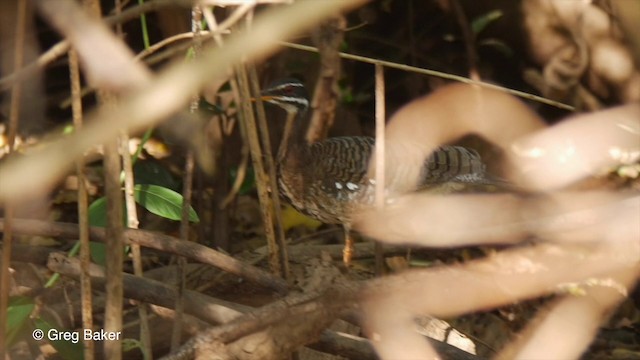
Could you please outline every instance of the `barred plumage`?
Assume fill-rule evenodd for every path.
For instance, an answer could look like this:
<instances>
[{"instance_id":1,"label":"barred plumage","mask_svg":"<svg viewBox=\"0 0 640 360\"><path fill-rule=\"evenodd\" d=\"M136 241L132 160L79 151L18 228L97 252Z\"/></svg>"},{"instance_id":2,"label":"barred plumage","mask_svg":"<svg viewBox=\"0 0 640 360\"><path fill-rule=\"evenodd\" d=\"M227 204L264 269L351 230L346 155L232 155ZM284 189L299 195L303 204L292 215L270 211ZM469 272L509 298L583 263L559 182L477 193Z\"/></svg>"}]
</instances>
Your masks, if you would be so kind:
<instances>
[{"instance_id":1,"label":"barred plumage","mask_svg":"<svg viewBox=\"0 0 640 360\"><path fill-rule=\"evenodd\" d=\"M374 139L370 137L358 136L330 138L320 142L309 144L304 141L307 128L307 110L309 102L305 87L296 79L283 79L271 85L262 95L262 99L279 106L290 114L283 139L278 152L278 180L281 194L298 210L325 223L342 224L345 229L347 241L344 260L348 262L350 258L350 249L349 232L353 210L360 205L365 205L373 201L373 189L375 182L367 177L369 163L374 147ZM434 187L446 182L482 182L485 178L485 168L477 151L457 146L444 146L435 150L425 162L421 174L420 188Z\"/></svg>"},{"instance_id":2,"label":"barred plumage","mask_svg":"<svg viewBox=\"0 0 640 360\"><path fill-rule=\"evenodd\" d=\"M444 146L435 150L426 162L421 173L421 185L425 186L437 184L450 181L463 182L473 182L480 181L485 178L485 174L486 167L482 161L479 154L475 150L459 146Z\"/></svg>"},{"instance_id":3,"label":"barred plumage","mask_svg":"<svg viewBox=\"0 0 640 360\"><path fill-rule=\"evenodd\" d=\"M279 178L280 190L296 209L325 223L338 224L344 224L350 222L350 215L354 205L361 202L369 185L367 177L368 164L374 144L373 138L359 136L330 138L301 149L294 155L305 160L293 165L279 165Z\"/></svg>"}]
</instances>

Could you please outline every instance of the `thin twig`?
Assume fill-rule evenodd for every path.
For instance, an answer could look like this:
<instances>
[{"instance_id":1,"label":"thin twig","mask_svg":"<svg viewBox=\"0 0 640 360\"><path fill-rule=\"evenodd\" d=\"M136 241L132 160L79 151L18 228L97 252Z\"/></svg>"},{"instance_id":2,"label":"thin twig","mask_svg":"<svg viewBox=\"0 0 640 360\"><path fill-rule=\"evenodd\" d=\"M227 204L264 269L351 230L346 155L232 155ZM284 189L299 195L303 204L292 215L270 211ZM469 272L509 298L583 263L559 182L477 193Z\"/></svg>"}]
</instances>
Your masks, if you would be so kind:
<instances>
[{"instance_id":1,"label":"thin twig","mask_svg":"<svg viewBox=\"0 0 640 360\"><path fill-rule=\"evenodd\" d=\"M263 161L263 155L255 119L249 100L251 98L248 81L248 77L244 66L237 66L238 86L240 93L236 95L240 100L240 119L245 128L253 165L256 176L256 182L263 222L265 229L265 234L269 248L269 262L271 270L274 274L278 274L284 277L284 264L281 263L279 244L276 240L276 235L274 227L274 217L271 199L269 193L270 183L268 174Z\"/></svg>"},{"instance_id":2,"label":"thin twig","mask_svg":"<svg viewBox=\"0 0 640 360\"><path fill-rule=\"evenodd\" d=\"M70 45L69 40L63 40L53 46L39 57L36 61L25 66L20 71L16 71L0 80L0 90L6 89L14 83L23 80L42 68L43 68L68 52ZM137 6L129 8L118 14L104 18L105 23L109 25L114 25L119 23L123 23L136 18L142 14L167 7L177 5L190 6L194 2L190 0L153 0Z\"/></svg>"},{"instance_id":3,"label":"thin twig","mask_svg":"<svg viewBox=\"0 0 640 360\"><path fill-rule=\"evenodd\" d=\"M35 62L31 63L24 67L19 71L15 71L11 74L5 77L0 79L0 90L6 89L14 83L23 80L35 72L51 63L68 52L70 45L66 39L53 46L39 57ZM105 24L112 25L123 23L132 20L145 13L161 9L166 7L178 5L189 7L195 2L190 0L153 0L137 6L126 9L120 13L104 18ZM222 34L241 17L249 9L256 6L258 3L283 2L282 0L259 0L255 2L250 2L242 1L240 8L242 11L233 14L222 23L219 30Z\"/></svg>"},{"instance_id":4,"label":"thin twig","mask_svg":"<svg viewBox=\"0 0 640 360\"><path fill-rule=\"evenodd\" d=\"M209 33L214 39L222 34L228 33L230 28L245 14L251 9L256 6L256 3L249 2L244 4L238 8L219 25L213 27L209 24L210 29ZM194 45L191 43L184 44L179 44L164 51L146 60L147 64L155 64L166 59L182 53ZM215 41L220 47L222 42ZM207 43L207 40L203 38L203 43ZM206 17L206 7L205 9L205 19ZM210 22L207 18L208 23Z\"/></svg>"},{"instance_id":5,"label":"thin twig","mask_svg":"<svg viewBox=\"0 0 640 360\"><path fill-rule=\"evenodd\" d=\"M193 260L199 262L217 267L225 271L280 293L285 293L289 290L287 283L278 277L258 268L244 263L230 256L195 242L186 242L165 234L135 229L127 229L124 234L127 244L135 244L171 254L181 255ZM43 235L73 239L77 239L79 235L77 224L63 223L54 223L34 220L14 219L12 223L14 233L28 235ZM93 241L107 242L105 229L98 227L90 227L90 236ZM6 231L6 220L0 218L0 231Z\"/></svg>"},{"instance_id":6,"label":"thin twig","mask_svg":"<svg viewBox=\"0 0 640 360\"><path fill-rule=\"evenodd\" d=\"M342 62L339 53L339 48L344 42L344 29L346 26L346 19L340 14L329 19L312 32L312 37L314 44L318 47L320 56L319 61L319 70L311 104L313 111L305 137L308 143L314 143L325 139L330 129L334 123L340 95L338 88L338 81L340 80L342 71Z\"/></svg>"},{"instance_id":7,"label":"thin twig","mask_svg":"<svg viewBox=\"0 0 640 360\"><path fill-rule=\"evenodd\" d=\"M106 260L107 270L109 275L107 279L107 298L104 327L105 331L113 332L122 331L122 279L121 275L123 263L123 233L122 194L120 184L121 167L117 139L113 139L104 144L105 152L103 164L105 171L105 192L107 199L107 233ZM106 358L113 359L121 359L121 341L104 341L104 353ZM105 95L99 96L106 103L116 100L105 100Z\"/></svg>"},{"instance_id":8,"label":"thin twig","mask_svg":"<svg viewBox=\"0 0 640 360\"><path fill-rule=\"evenodd\" d=\"M162 48L171 44L177 41L185 39L192 39L194 36L192 32L186 33L178 34L162 40L154 44L148 48L146 48L135 56L134 59L141 60L147 57L152 55L158 51ZM71 102L71 98L68 98L59 103L59 108L64 109L68 108ZM96 90L91 87L86 87L82 89L81 96L83 97L92 93ZM203 34L208 34L208 31L203 31ZM188 45L191 46L194 44L190 42Z\"/></svg>"},{"instance_id":9,"label":"thin twig","mask_svg":"<svg viewBox=\"0 0 640 360\"><path fill-rule=\"evenodd\" d=\"M36 61L25 66L0 80L0 90L3 90L18 82L22 81L50 63L67 53L70 47L69 41L65 40L56 44L40 56Z\"/></svg>"},{"instance_id":10,"label":"thin twig","mask_svg":"<svg viewBox=\"0 0 640 360\"><path fill-rule=\"evenodd\" d=\"M182 197L182 206L180 228L180 238L184 241L189 241L189 214L191 207L191 202L193 186L194 166L194 157L193 150L188 148L185 158ZM184 294L186 290L186 259L179 256L177 266L177 283L176 289L177 294L175 306L175 315L172 329L171 346L171 350L175 351L180 344L181 340L183 316L184 312ZM198 6L193 6L191 13L191 30L194 35L196 42L193 48L193 55L195 59L201 51L202 27L202 9ZM190 112L195 114L198 110L199 98L196 94L193 98L190 105Z\"/></svg>"},{"instance_id":11,"label":"thin twig","mask_svg":"<svg viewBox=\"0 0 640 360\"><path fill-rule=\"evenodd\" d=\"M240 165L238 166L235 179L231 189L225 197L220 204L219 208L224 209L233 201L239 192L244 182L246 176L248 164L249 156L249 150L247 146L243 143L241 150L241 156Z\"/></svg>"},{"instance_id":12,"label":"thin twig","mask_svg":"<svg viewBox=\"0 0 640 360\"><path fill-rule=\"evenodd\" d=\"M133 163L129 149L129 137L126 132L122 132L119 138L124 178L124 195L127 218L127 228L137 229L139 224L134 194L134 184ZM138 303L139 322L140 332L141 349L145 359L151 359L153 355L152 352L152 346L147 307L146 303ZM135 275L142 277L143 272L140 246L136 244L131 244L131 256ZM120 0L116 0L115 10L117 15L121 14L121 9L124 5ZM116 34L122 38L123 36L121 23L116 23ZM145 48L149 44L145 40ZM147 31L143 25L143 32ZM144 13L140 16L144 19Z\"/></svg>"},{"instance_id":13,"label":"thin twig","mask_svg":"<svg viewBox=\"0 0 640 360\"><path fill-rule=\"evenodd\" d=\"M122 281L124 237L122 195L120 184L121 165L119 151L118 137L114 137L107 140L104 144L104 157L103 161L105 184L105 192L107 207L107 223L106 232L108 241L106 245L106 267L108 275L106 287L107 291L105 308L104 327L105 331L114 333L122 330L123 294ZM83 11L74 4L68 2L70 13L65 17L68 22L72 20L86 23L94 19L101 19L100 3L96 0L89 0L84 3L84 10L90 15L86 18ZM105 358L120 360L122 356L122 339L118 338L112 341L105 341L103 345L103 351ZM116 99L114 94L104 89L98 89L98 99L101 107L114 108L116 104ZM51 23L61 26L68 26L61 23L65 20L55 14L52 8L46 8L43 2L39 2L40 10L48 16ZM88 51L86 47L77 49L79 56L86 56L80 51ZM76 30L66 28L70 32ZM73 42L76 47L79 43Z\"/></svg>"},{"instance_id":14,"label":"thin twig","mask_svg":"<svg viewBox=\"0 0 640 360\"><path fill-rule=\"evenodd\" d=\"M195 34L191 32L186 32L188 33L183 33L172 36L162 40L152 45L148 48L146 48L135 56L135 60L140 60L145 58L151 55L160 49L173 43L180 40L187 39L191 39L195 37ZM203 36L207 35L211 32L207 31L202 31Z\"/></svg>"},{"instance_id":15,"label":"thin twig","mask_svg":"<svg viewBox=\"0 0 640 360\"><path fill-rule=\"evenodd\" d=\"M127 298L165 307L172 309L175 305L178 294L174 286L159 281L123 273L124 294ZM185 313L192 315L213 324L228 321L233 315L233 311L225 306L226 302L210 297L194 291L186 290L185 295ZM47 267L51 270L72 278L79 278L79 267L78 260L59 253L51 253L47 262ZM99 265L91 264L90 275L95 282L97 289L103 291L106 277L105 269Z\"/></svg>"},{"instance_id":16,"label":"thin twig","mask_svg":"<svg viewBox=\"0 0 640 360\"><path fill-rule=\"evenodd\" d=\"M342 58L373 64L379 64L386 67L427 75L439 77L473 85L477 85L483 87L496 90L533 101L571 111L576 110L573 106L555 101L542 97L520 91L507 88L493 84L473 80L465 77L441 72L382 60L356 55L341 52L339 53ZM313 52L318 52L317 48L310 46L287 42L279 42L284 46L296 49Z\"/></svg>"},{"instance_id":17,"label":"thin twig","mask_svg":"<svg viewBox=\"0 0 640 360\"><path fill-rule=\"evenodd\" d=\"M237 172L235 180L231 190L220 203L218 210L224 210L231 202L239 191L245 179L247 166L249 158L249 149L245 141L243 141L241 152L241 162ZM221 47L225 44L220 32L221 28L218 24L211 8L206 6L203 10L203 14L209 28L212 30L211 35L218 47ZM230 83L236 101L238 101L237 95L238 93L236 80L232 75L230 70ZM233 128L234 121L230 122L229 127L225 128L224 123L224 115L222 115L223 122L221 126L222 130L225 135L230 135ZM245 5L235 10L234 13L229 16L229 18L236 17L235 13L244 13L250 9L249 4ZM243 123L239 127L242 139L246 139L246 133Z\"/></svg>"},{"instance_id":18,"label":"thin twig","mask_svg":"<svg viewBox=\"0 0 640 360\"><path fill-rule=\"evenodd\" d=\"M268 127L263 105L259 103L256 107L256 111L258 123L258 129L261 136L262 146L270 183L273 190L270 192L271 198L269 205L273 210L275 218L275 239L277 246L279 261L283 266L281 275L287 280L290 275L289 262L288 258L286 241L284 231L281 210L281 206L276 175L276 166L273 155L271 151L271 146ZM260 91L257 72L254 65L249 65L249 75L252 95L255 99L259 98Z\"/></svg>"},{"instance_id":19,"label":"thin twig","mask_svg":"<svg viewBox=\"0 0 640 360\"><path fill-rule=\"evenodd\" d=\"M259 93L256 73L251 73L251 79L252 91L249 90L248 77L244 68L239 68L238 75L240 86L232 78L231 86L237 103L242 105L239 114L242 120L240 126L241 132L248 143L256 173L256 177L266 235L270 250L270 264L273 272L281 275L286 279L289 273L288 264L284 242L284 232L281 226L279 207L275 208L279 203L277 192L269 199L267 183L275 184L275 169L270 152L270 147L264 112L258 114L262 144L258 138L255 120L248 101L251 92ZM211 29L220 30L225 23L232 24L231 19L240 19L240 14L244 14L253 9L253 4L248 3L238 9L218 27L214 16L210 9L205 9L204 15ZM218 31L213 36L218 46L222 46L223 41ZM265 172L265 166L262 161L261 151L266 153L268 177ZM233 195L232 191L222 204L226 205ZM235 187L242 183L236 179ZM276 221L276 228L272 220L275 215ZM270 177L271 181L267 182Z\"/></svg>"},{"instance_id":20,"label":"thin twig","mask_svg":"<svg viewBox=\"0 0 640 360\"><path fill-rule=\"evenodd\" d=\"M273 9L266 9L255 23L252 32L231 35L224 49L208 49L203 51L203 56L190 64L172 64L157 75L137 86L144 86L143 90L135 91L121 101L116 109L104 109L92 116L91 124L83 127L82 131L52 141L44 149L35 151L27 157L5 162L0 166L0 200L22 199L27 193L31 194L36 191L42 191L53 184L64 175L77 157L82 155L87 149L112 137L116 137L121 129L133 132L148 128L174 113L188 103L194 90L199 89L212 79L224 75L239 59L264 57L274 49L279 40L309 27L336 11L346 11L361 4L366 0L327 0L319 2L306 0L294 3L290 6Z\"/></svg>"},{"instance_id":21,"label":"thin twig","mask_svg":"<svg viewBox=\"0 0 640 360\"><path fill-rule=\"evenodd\" d=\"M78 185L78 199L77 203L78 211L78 224L80 232L80 266L81 272L80 276L81 290L82 318L83 328L88 329L93 329L93 304L91 288L91 279L89 275L89 265L91 261L90 257L91 255L89 239L88 198L86 186L86 181L84 159L81 158L76 161L76 170ZM82 128L83 121L79 62L77 54L74 49L70 49L69 54L69 63L71 90L71 100L73 123L76 129ZM93 341L84 341L84 358L90 360L94 358L95 344Z\"/></svg>"},{"instance_id":22,"label":"thin twig","mask_svg":"<svg viewBox=\"0 0 640 360\"><path fill-rule=\"evenodd\" d=\"M180 229L180 237L182 241L189 241L189 211L191 207L192 188L194 167L194 159L193 152L190 148L186 153L184 169L183 188L182 194L183 199ZM178 257L177 272L177 294L175 306L176 312L172 332L171 349L173 350L180 346L182 330L182 317L184 310L184 294L186 290L186 278L185 274L186 258L182 256Z\"/></svg>"},{"instance_id":23,"label":"thin twig","mask_svg":"<svg viewBox=\"0 0 640 360\"><path fill-rule=\"evenodd\" d=\"M120 146L123 164L125 196L125 201L127 212L127 227L131 229L137 229L139 224L134 194L134 182L133 163L129 151L129 137L126 133L122 133L120 140ZM138 308L140 319L140 336L145 358L152 358L152 351L147 306L143 303L139 303ZM133 264L134 274L141 277L144 276L143 271L140 245L135 244L131 244L131 256Z\"/></svg>"},{"instance_id":24,"label":"thin twig","mask_svg":"<svg viewBox=\"0 0 640 360\"><path fill-rule=\"evenodd\" d=\"M12 223L15 209L14 201L10 201L5 204L5 215L7 219L8 229L3 234L2 257L2 262L0 266L0 328L0 355L4 356L6 348L5 324L9 324L8 319L8 309L10 289L10 276L11 258L13 239ZM24 58L24 44L26 25L27 5L27 1L18 1L16 8L15 37L13 71L17 71L22 67ZM8 139L8 151L10 157L14 150L20 112L20 103L22 88L21 83L16 83L13 87L11 93Z\"/></svg>"},{"instance_id":25,"label":"thin twig","mask_svg":"<svg viewBox=\"0 0 640 360\"><path fill-rule=\"evenodd\" d=\"M375 64L375 108L376 130L375 159L375 199L376 209L379 211L383 210L385 202L385 176L385 122L386 118L385 111L385 97L384 74L384 67L380 64ZM375 241L375 269L376 275L381 276L384 272L384 251L382 243Z\"/></svg>"}]
</instances>

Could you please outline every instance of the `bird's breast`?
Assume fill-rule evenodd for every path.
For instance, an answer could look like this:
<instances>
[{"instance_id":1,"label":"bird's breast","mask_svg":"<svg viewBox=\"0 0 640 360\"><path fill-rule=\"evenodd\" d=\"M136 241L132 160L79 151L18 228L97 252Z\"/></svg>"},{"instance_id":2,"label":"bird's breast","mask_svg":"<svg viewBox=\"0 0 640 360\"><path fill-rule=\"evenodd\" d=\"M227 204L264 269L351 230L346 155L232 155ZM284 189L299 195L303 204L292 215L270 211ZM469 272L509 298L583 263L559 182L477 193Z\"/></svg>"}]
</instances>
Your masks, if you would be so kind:
<instances>
[{"instance_id":1,"label":"bird's breast","mask_svg":"<svg viewBox=\"0 0 640 360\"><path fill-rule=\"evenodd\" d=\"M298 210L325 223L350 223L352 210L367 201L371 185L366 176L369 160L373 146L373 139L356 137L347 138L333 138L309 146L304 153L292 154L282 162L279 173L279 184L282 195Z\"/></svg>"}]
</instances>

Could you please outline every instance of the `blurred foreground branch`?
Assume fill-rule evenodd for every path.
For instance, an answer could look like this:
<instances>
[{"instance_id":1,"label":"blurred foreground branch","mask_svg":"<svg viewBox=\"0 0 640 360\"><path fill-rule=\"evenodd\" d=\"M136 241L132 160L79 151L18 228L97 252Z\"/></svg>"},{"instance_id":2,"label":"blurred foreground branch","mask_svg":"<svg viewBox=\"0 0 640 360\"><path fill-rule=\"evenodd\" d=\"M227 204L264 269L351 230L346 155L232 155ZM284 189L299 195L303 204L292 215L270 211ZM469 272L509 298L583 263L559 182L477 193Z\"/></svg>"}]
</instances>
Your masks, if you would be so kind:
<instances>
[{"instance_id":1,"label":"blurred foreground branch","mask_svg":"<svg viewBox=\"0 0 640 360\"><path fill-rule=\"evenodd\" d=\"M188 64L184 63L174 64L156 77L138 87L136 91L128 94L115 109L103 109L87 120L88 125L72 135L54 141L43 149L26 157L5 163L0 169L0 201L4 202L10 199L22 199L34 193L41 193L48 190L70 167L75 159L79 157L89 148L108 139L115 138L121 129L130 132L138 131L155 124L184 107L189 101L192 94L217 77L225 75L225 71L243 58L256 59L265 56L276 48L278 41L311 26L334 12L347 10L363 3L363 0L330 0L319 2L313 0L296 2L290 6L274 8L264 12L256 21L252 31L232 35L224 48L204 50L200 58Z\"/></svg>"}]
</instances>

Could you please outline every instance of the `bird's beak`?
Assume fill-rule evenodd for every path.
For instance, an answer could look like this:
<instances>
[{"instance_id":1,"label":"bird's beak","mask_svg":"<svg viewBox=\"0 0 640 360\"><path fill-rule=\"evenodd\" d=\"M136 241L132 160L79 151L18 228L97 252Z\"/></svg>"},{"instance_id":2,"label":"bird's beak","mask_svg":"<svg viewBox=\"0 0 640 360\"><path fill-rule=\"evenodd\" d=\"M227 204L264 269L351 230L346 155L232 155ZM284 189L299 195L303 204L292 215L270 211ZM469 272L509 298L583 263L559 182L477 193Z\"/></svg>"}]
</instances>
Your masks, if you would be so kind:
<instances>
[{"instance_id":1,"label":"bird's beak","mask_svg":"<svg viewBox=\"0 0 640 360\"><path fill-rule=\"evenodd\" d=\"M266 102L270 102L273 101L274 97L275 96L269 95L262 95L259 97L262 101ZM256 102L257 98L251 98L252 103L253 102Z\"/></svg>"}]
</instances>

